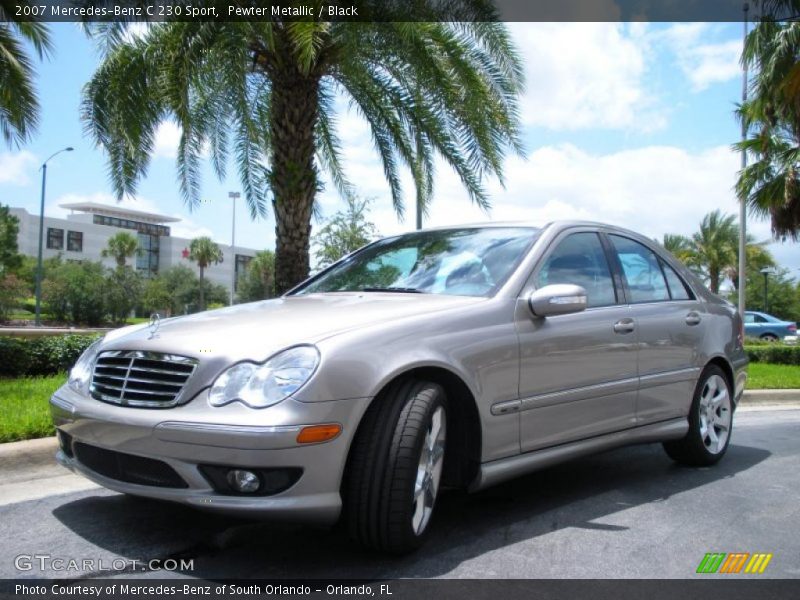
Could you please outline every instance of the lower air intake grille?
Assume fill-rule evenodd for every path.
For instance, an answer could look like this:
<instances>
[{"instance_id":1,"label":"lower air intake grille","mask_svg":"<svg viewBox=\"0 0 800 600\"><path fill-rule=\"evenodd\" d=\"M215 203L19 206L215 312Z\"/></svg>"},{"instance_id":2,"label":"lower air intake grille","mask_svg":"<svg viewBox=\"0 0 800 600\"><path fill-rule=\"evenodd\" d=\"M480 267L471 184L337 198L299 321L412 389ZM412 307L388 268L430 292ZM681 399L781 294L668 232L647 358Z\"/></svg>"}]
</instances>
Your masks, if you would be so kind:
<instances>
[{"instance_id":1,"label":"lower air intake grille","mask_svg":"<svg viewBox=\"0 0 800 600\"><path fill-rule=\"evenodd\" d=\"M82 443L75 443L73 447L74 453L78 461L91 470L105 477L124 482L149 486L171 488L187 488L188 486L172 467L161 461L104 449Z\"/></svg>"},{"instance_id":2,"label":"lower air intake grille","mask_svg":"<svg viewBox=\"0 0 800 600\"><path fill-rule=\"evenodd\" d=\"M183 356L143 351L109 351L100 353L95 362L90 390L92 397L100 401L134 407L167 408L178 404L185 384L197 366L197 360Z\"/></svg>"}]
</instances>

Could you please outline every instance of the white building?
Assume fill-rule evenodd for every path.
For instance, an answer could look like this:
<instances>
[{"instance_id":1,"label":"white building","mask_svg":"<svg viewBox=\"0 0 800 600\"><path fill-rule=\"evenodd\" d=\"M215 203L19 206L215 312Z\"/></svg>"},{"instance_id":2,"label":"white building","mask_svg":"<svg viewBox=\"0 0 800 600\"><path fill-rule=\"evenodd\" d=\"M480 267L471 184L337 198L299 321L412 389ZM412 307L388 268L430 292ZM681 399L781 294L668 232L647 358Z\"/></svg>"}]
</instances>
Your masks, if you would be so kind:
<instances>
[{"instance_id":1,"label":"white building","mask_svg":"<svg viewBox=\"0 0 800 600\"><path fill-rule=\"evenodd\" d=\"M180 222L178 218L143 211L128 209L94 202L62 203L61 208L71 209L71 213L64 219L44 216L43 255L44 259L61 255L64 260L80 261L84 260L99 261L110 267L116 266L113 257L103 258L101 254L111 236L121 231L135 232L139 242L139 254L134 258L136 269L147 277L176 265L186 265L197 272L196 264L187 259L191 240L171 236L169 223ZM223 253L223 262L209 266L204 273L209 281L222 285L230 290L234 267L238 279L246 270L248 264L257 251L237 245L233 251L230 245L218 244ZM18 250L21 254L36 257L38 252L39 217L28 213L25 209L12 207L9 212L19 218Z\"/></svg>"}]
</instances>

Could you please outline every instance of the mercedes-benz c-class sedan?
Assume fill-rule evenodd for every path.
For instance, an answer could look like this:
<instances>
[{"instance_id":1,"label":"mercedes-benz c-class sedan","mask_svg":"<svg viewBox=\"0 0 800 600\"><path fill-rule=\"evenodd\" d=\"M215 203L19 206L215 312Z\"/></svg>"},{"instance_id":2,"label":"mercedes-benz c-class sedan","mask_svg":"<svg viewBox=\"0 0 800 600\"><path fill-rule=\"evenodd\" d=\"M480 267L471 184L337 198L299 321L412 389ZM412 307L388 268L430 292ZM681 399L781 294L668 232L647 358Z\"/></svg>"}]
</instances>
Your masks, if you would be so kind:
<instances>
[{"instance_id":1,"label":"mercedes-benz c-class sedan","mask_svg":"<svg viewBox=\"0 0 800 600\"><path fill-rule=\"evenodd\" d=\"M332 523L343 517L356 541L392 553L417 548L429 532L440 491L446 487L475 491L561 461L631 443L662 442L670 458L689 465L712 465L724 455L730 442L733 413L747 380L742 323L733 306L709 292L695 276L650 239L619 228L593 223L563 222L537 227L520 224L496 224L420 231L379 240L342 259L279 298L114 330L88 348L50 402L60 441L59 462L111 490L239 514Z\"/></svg>"}]
</instances>

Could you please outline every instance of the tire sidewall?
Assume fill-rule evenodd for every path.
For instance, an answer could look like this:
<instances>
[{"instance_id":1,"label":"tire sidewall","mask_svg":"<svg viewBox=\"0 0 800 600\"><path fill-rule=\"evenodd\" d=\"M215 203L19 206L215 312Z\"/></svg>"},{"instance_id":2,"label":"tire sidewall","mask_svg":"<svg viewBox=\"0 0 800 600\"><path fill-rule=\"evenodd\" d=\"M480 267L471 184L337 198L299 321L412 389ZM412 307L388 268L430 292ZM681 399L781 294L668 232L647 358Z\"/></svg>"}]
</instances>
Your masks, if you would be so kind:
<instances>
[{"instance_id":1,"label":"tire sidewall","mask_svg":"<svg viewBox=\"0 0 800 600\"><path fill-rule=\"evenodd\" d=\"M403 489L402 493L407 499L404 515L406 534L411 544L415 546L421 545L429 535L435 518L436 510L441 495L442 479L440 481L431 516L423 531L419 535L414 531L413 522L414 511L412 507L416 478L416 465L418 465L426 435L434 413L440 405L444 410L445 424L447 424L447 409L444 392L441 387L435 384L426 384L425 389L434 389L433 398L426 405L424 420L424 427L418 432L414 441L413 460L414 467L413 476L406 479L403 483ZM407 400L402 415L416 399L418 394L424 390L418 390L416 394L411 395ZM406 435L401 419L395 430L395 436ZM447 438L445 438L445 461L447 452Z\"/></svg>"}]
</instances>

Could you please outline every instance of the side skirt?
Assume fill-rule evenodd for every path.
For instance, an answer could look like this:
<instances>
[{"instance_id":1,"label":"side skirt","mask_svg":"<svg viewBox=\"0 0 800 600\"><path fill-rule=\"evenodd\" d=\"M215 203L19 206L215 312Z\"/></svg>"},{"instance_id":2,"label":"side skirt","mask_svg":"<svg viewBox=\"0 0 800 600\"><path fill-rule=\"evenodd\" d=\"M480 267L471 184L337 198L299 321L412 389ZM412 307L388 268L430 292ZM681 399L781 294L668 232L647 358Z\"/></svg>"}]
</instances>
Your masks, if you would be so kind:
<instances>
[{"instance_id":1,"label":"side skirt","mask_svg":"<svg viewBox=\"0 0 800 600\"><path fill-rule=\"evenodd\" d=\"M686 418L678 418L609 434L547 448L482 464L478 474L469 487L470 492L478 491L530 472L548 467L574 458L632 444L658 442L685 437L688 430L688 422Z\"/></svg>"}]
</instances>

